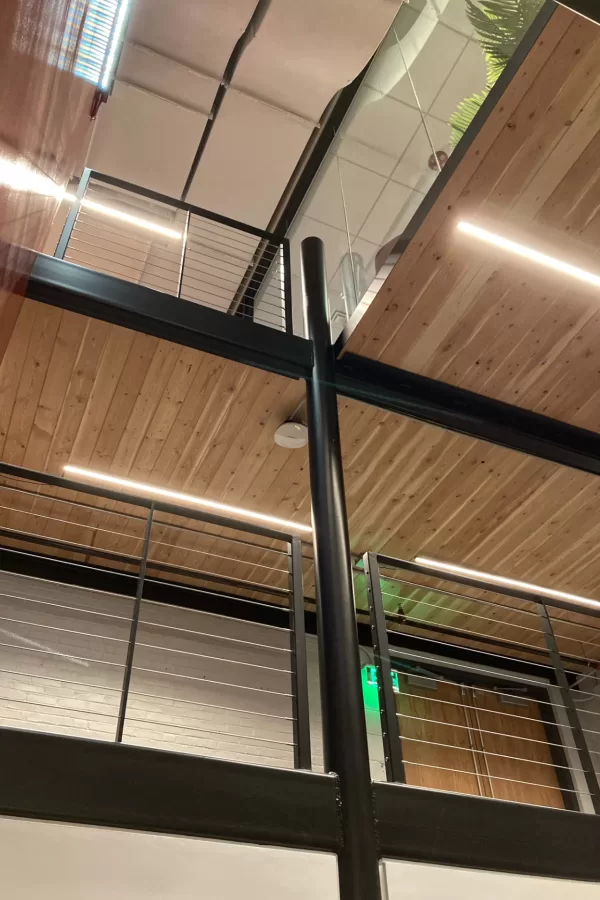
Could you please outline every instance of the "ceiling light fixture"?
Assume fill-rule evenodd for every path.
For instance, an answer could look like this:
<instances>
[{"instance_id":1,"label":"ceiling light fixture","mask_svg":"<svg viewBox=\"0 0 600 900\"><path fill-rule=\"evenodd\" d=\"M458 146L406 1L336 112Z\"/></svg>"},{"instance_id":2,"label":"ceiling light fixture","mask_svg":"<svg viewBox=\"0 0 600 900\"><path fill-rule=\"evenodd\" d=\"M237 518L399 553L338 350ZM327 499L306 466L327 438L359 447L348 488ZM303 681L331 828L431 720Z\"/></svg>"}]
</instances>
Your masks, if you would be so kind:
<instances>
[{"instance_id":1,"label":"ceiling light fixture","mask_svg":"<svg viewBox=\"0 0 600 900\"><path fill-rule=\"evenodd\" d=\"M419 564L450 573L483 580L495 584L527 591L553 598L566 600L596 608L600 608L600 602L574 594L553 589L522 581L476 570L458 565L437 561L424 556L417 556L414 561Z\"/></svg>"},{"instance_id":2,"label":"ceiling light fixture","mask_svg":"<svg viewBox=\"0 0 600 900\"><path fill-rule=\"evenodd\" d=\"M600 276L558 259L486 230L466 221L460 221L457 226L458 230L484 242L512 253L518 256L590 284L596 287L600 287Z\"/></svg>"},{"instance_id":3,"label":"ceiling light fixture","mask_svg":"<svg viewBox=\"0 0 600 900\"><path fill-rule=\"evenodd\" d=\"M300 523L213 501L159 487L152 485L110 475L85 468L69 465L64 465L65 472L108 484L126 488L138 493L149 493L177 503L192 504L201 508L253 520L274 526L306 532L313 532L311 527Z\"/></svg>"},{"instance_id":4,"label":"ceiling light fixture","mask_svg":"<svg viewBox=\"0 0 600 900\"><path fill-rule=\"evenodd\" d=\"M112 37L102 76L99 85L100 90L107 91L110 87L114 69L117 61L117 51L120 45L126 21L130 0L121 0L121 4L118 10L114 24Z\"/></svg>"}]
</instances>

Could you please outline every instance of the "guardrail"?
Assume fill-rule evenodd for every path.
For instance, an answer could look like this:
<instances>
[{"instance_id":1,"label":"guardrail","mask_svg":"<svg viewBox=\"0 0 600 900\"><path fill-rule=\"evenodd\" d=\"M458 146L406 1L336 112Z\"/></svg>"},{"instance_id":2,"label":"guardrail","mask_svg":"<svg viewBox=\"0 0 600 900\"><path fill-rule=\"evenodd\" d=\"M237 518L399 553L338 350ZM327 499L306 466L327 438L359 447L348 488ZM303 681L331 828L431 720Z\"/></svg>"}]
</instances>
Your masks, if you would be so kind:
<instances>
[{"instance_id":1,"label":"guardrail","mask_svg":"<svg viewBox=\"0 0 600 900\"><path fill-rule=\"evenodd\" d=\"M254 763L311 769L311 759L301 542L299 537L251 523L99 488L87 484L0 464L0 535L3 545L35 553L48 547L63 559L115 569L131 582L131 596L36 580L35 558L30 578L0 572L0 725L121 742ZM233 592L237 609L270 606L272 624L217 613L218 602L203 609L176 605L182 593L189 591L190 607L201 592L208 592L225 607ZM149 587L167 581L180 589L172 604L148 600Z\"/></svg>"},{"instance_id":2,"label":"guardrail","mask_svg":"<svg viewBox=\"0 0 600 900\"><path fill-rule=\"evenodd\" d=\"M86 168L83 174L54 256L82 266L232 315L240 316L274 329L293 333L289 240L274 234Z\"/></svg>"},{"instance_id":3,"label":"guardrail","mask_svg":"<svg viewBox=\"0 0 600 900\"><path fill-rule=\"evenodd\" d=\"M388 781L543 806L599 813L600 729L600 620L593 610L527 592L514 591L479 579L463 578L405 560L367 553L355 568L355 584L358 600L368 606L375 663L365 675L380 715Z\"/></svg>"}]
</instances>

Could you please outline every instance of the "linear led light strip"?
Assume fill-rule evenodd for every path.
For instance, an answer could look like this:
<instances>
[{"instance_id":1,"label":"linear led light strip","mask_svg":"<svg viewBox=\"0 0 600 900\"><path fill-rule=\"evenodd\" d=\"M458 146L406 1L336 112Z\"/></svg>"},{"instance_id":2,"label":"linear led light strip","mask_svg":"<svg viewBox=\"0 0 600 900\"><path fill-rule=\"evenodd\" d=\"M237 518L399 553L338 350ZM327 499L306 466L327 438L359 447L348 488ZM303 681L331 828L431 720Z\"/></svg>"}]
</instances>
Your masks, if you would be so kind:
<instances>
[{"instance_id":1,"label":"linear led light strip","mask_svg":"<svg viewBox=\"0 0 600 900\"><path fill-rule=\"evenodd\" d=\"M181 240L183 236L181 232L150 222L144 219L115 209L84 197L80 202L81 207L90 209L103 215L117 219L147 230L149 230L170 238ZM64 199L72 203L77 202L77 196L70 194L65 194Z\"/></svg>"},{"instance_id":2,"label":"linear led light strip","mask_svg":"<svg viewBox=\"0 0 600 900\"><path fill-rule=\"evenodd\" d=\"M512 253L520 257L588 283L596 287L600 287L600 276L587 271L564 261L540 252L494 233L466 221L460 221L457 226L458 230L486 243Z\"/></svg>"},{"instance_id":3,"label":"linear led light strip","mask_svg":"<svg viewBox=\"0 0 600 900\"><path fill-rule=\"evenodd\" d=\"M592 599L526 582L472 569L458 565L442 562L423 556L418 556L414 559L416 563L446 572L486 581L491 583L532 592L553 598L566 600L596 608L600 608L600 602Z\"/></svg>"},{"instance_id":4,"label":"linear led light strip","mask_svg":"<svg viewBox=\"0 0 600 900\"><path fill-rule=\"evenodd\" d=\"M65 464L64 471L70 474L81 476L85 478L129 489L135 492L152 494L156 496L180 503L192 504L198 507L249 519L269 525L306 532L313 532L311 527L297 522L291 521L218 502L158 487L153 485L113 476L85 468Z\"/></svg>"}]
</instances>

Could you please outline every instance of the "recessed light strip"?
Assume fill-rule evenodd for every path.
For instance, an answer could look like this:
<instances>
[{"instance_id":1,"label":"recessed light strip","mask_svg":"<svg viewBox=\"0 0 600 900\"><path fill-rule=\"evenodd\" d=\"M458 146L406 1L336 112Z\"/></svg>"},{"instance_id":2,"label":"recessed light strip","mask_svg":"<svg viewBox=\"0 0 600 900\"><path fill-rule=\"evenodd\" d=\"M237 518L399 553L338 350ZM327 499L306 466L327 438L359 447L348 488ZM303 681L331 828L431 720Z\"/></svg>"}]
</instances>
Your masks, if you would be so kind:
<instances>
[{"instance_id":1,"label":"recessed light strip","mask_svg":"<svg viewBox=\"0 0 600 900\"><path fill-rule=\"evenodd\" d=\"M458 565L442 562L423 556L417 556L414 561L420 565L431 567L441 571L478 579L495 584L532 592L552 598L560 599L586 605L596 609L600 607L600 602L592 599L518 580L476 570Z\"/></svg>"},{"instance_id":2,"label":"recessed light strip","mask_svg":"<svg viewBox=\"0 0 600 900\"><path fill-rule=\"evenodd\" d=\"M458 230L486 243L512 253L520 257L544 266L590 284L596 287L600 287L600 276L587 271L564 261L540 252L494 233L466 221L460 221L457 226Z\"/></svg>"},{"instance_id":3,"label":"recessed light strip","mask_svg":"<svg viewBox=\"0 0 600 900\"><path fill-rule=\"evenodd\" d=\"M125 488L142 494L149 493L177 503L190 504L206 509L251 520L268 525L280 527L290 530L306 532L313 532L311 527L300 523L217 502L155 486L150 484L142 483L77 466L65 465L64 472L107 484Z\"/></svg>"}]
</instances>

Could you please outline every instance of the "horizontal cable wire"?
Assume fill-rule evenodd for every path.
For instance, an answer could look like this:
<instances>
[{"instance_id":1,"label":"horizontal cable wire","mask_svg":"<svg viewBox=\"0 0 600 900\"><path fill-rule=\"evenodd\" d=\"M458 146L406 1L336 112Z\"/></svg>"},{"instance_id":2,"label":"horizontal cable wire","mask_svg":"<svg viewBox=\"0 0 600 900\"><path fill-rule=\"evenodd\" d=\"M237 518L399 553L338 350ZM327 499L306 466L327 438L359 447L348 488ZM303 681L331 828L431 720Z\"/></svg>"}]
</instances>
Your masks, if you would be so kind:
<instances>
[{"instance_id":1,"label":"horizontal cable wire","mask_svg":"<svg viewBox=\"0 0 600 900\"><path fill-rule=\"evenodd\" d=\"M261 670L292 675L291 670L277 668L249 662L227 658L216 657L196 652L167 647L163 647L146 643L138 640L135 645L136 647L143 647L164 652L173 653L190 656L197 658L207 659L213 661L256 668Z\"/></svg>"},{"instance_id":2,"label":"horizontal cable wire","mask_svg":"<svg viewBox=\"0 0 600 900\"><path fill-rule=\"evenodd\" d=\"M201 611L203 616L213 616L231 621L243 622L246 625L253 625L262 628L269 628L284 632L290 633L290 627L272 625L260 622L255 622L206 611ZM289 606L269 604L265 601L255 600L248 598L235 596L236 602L253 605L257 605L263 608L268 607L270 612L277 611L289 614ZM144 597L143 604L151 604L164 608L164 604L159 601L153 601ZM198 590L190 585L177 583L177 587L184 590L196 591ZM179 606L174 604L175 607L188 613L195 613L198 611L192 610L188 607ZM158 582L158 579L154 579L150 576L146 576L145 581L149 581Z\"/></svg>"},{"instance_id":3,"label":"horizontal cable wire","mask_svg":"<svg viewBox=\"0 0 600 900\"><path fill-rule=\"evenodd\" d=\"M569 709L565 706L548 700L544 700L526 696L528 695L513 694L492 689L488 689L477 686L469 685L474 692L490 694L496 697L506 697L513 700L523 698L532 703L547 705L557 709ZM399 670L398 673L407 677L416 677L422 680L431 681L435 683L440 682L444 684L454 685L461 688L465 685L442 676L436 677L423 675L417 672L411 673ZM545 685L541 683L537 686L544 689L550 687L560 690L556 685ZM591 713L589 714L600 715L600 713ZM449 701L437 701L440 702L451 702ZM423 699L434 699L428 697ZM418 696L412 694L408 696Z\"/></svg>"},{"instance_id":4,"label":"horizontal cable wire","mask_svg":"<svg viewBox=\"0 0 600 900\"><path fill-rule=\"evenodd\" d=\"M186 258L186 263L183 273L183 281L205 284L216 287L220 287L229 294L236 293L240 286L239 280L232 279L207 271L196 266L189 265ZM275 308L279 308L284 296L283 286L279 291L271 292L266 288L260 288L260 285L257 289L257 295L260 291L260 302ZM244 297L252 287L248 284L244 290ZM225 285L233 285L236 289L230 289ZM264 296L272 298L272 300L263 300ZM215 281L207 281L206 278L211 278ZM200 279L197 275L206 276ZM196 273L196 275L190 275L189 272Z\"/></svg>"},{"instance_id":5,"label":"horizontal cable wire","mask_svg":"<svg viewBox=\"0 0 600 900\"><path fill-rule=\"evenodd\" d=\"M173 630L202 637L212 638L216 640L222 640L263 649L289 653L292 652L290 648L263 644L227 636L201 632L185 628L178 626L144 620L140 620L140 625L162 628Z\"/></svg>"},{"instance_id":6,"label":"horizontal cable wire","mask_svg":"<svg viewBox=\"0 0 600 900\"><path fill-rule=\"evenodd\" d=\"M192 700L185 699L178 697L170 697L152 694L145 692L130 690L127 694L145 697L153 699L172 701L174 703L182 703L226 711L231 711L248 715L252 715L293 722L294 718L290 716L285 716L245 709L235 708Z\"/></svg>"},{"instance_id":7,"label":"horizontal cable wire","mask_svg":"<svg viewBox=\"0 0 600 900\"><path fill-rule=\"evenodd\" d=\"M480 636L491 642L497 641L504 644L508 643L519 648L524 648L536 650L546 650L546 648L519 641L512 640L505 637L499 637L495 635L471 630L467 630L456 625L436 623L430 620L423 619L412 616L410 613L405 613L406 617L402 624L409 625L413 623L418 623L413 627L420 627L420 624L424 624L434 629L441 630L450 630L460 633L456 636L477 640Z\"/></svg>"},{"instance_id":8,"label":"horizontal cable wire","mask_svg":"<svg viewBox=\"0 0 600 900\"><path fill-rule=\"evenodd\" d=\"M69 660L75 660L84 662L88 662L93 664L106 665L114 667L124 668L124 663L118 663L105 660L101 660L78 656L74 654L61 651L56 651L48 649L35 648L14 644L0 643L0 646L18 650L24 652L42 653L48 655L57 656Z\"/></svg>"},{"instance_id":9,"label":"horizontal cable wire","mask_svg":"<svg viewBox=\"0 0 600 900\"><path fill-rule=\"evenodd\" d=\"M225 560L231 561L237 564L245 564L254 567L262 568L282 573L288 575L288 570L266 565L226 556L198 548L193 548L171 543L164 541L151 539L150 544L158 544L176 549L210 556ZM259 545L253 545L251 546L259 547Z\"/></svg>"},{"instance_id":10,"label":"horizontal cable wire","mask_svg":"<svg viewBox=\"0 0 600 900\"><path fill-rule=\"evenodd\" d=\"M88 716L97 716L106 717L114 719L118 719L118 707L114 713L96 711L83 708L76 708L34 701L9 698L0 696L0 702L5 701L9 703L20 704L39 707L49 710L60 712L68 712L77 713L84 718Z\"/></svg>"},{"instance_id":11,"label":"horizontal cable wire","mask_svg":"<svg viewBox=\"0 0 600 900\"><path fill-rule=\"evenodd\" d=\"M95 234L88 232L88 229L94 229L101 232L102 236L96 236L96 240L109 240L103 234L112 234L121 239L121 247L123 240L142 245L146 252L152 247L161 252L173 255L176 260L181 260L181 249L180 242L176 243L177 249L170 249L171 246L175 246L174 240L156 234L151 237L149 232L144 232L148 237L142 236L140 229L134 233L126 230L121 230L115 225L113 220L102 219L98 217L86 218L83 210L79 215L73 233L82 233L89 234L93 239Z\"/></svg>"},{"instance_id":12,"label":"horizontal cable wire","mask_svg":"<svg viewBox=\"0 0 600 900\"><path fill-rule=\"evenodd\" d=\"M529 631L543 635L541 627L535 628L518 624L505 620L481 615L463 610L411 598L399 597L382 591L383 596L388 596L400 602L413 603L415 606L420 605L425 605L434 609L446 611L461 616L463 615L477 618L497 624ZM385 616L392 616L397 617L401 614L384 610ZM411 616L413 611L401 610L405 616Z\"/></svg>"},{"instance_id":13,"label":"horizontal cable wire","mask_svg":"<svg viewBox=\"0 0 600 900\"><path fill-rule=\"evenodd\" d=\"M293 747L295 743L276 739L261 738L260 737L220 731L207 728L171 722L158 721L149 719L143 719L127 716L126 723L131 722L135 722L145 724L158 725L164 728L181 728L208 734L212 734L241 739L246 742L253 741L264 743Z\"/></svg>"},{"instance_id":14,"label":"horizontal cable wire","mask_svg":"<svg viewBox=\"0 0 600 900\"><path fill-rule=\"evenodd\" d=\"M172 256L174 265L180 265L181 261L181 249L173 250L158 245L150 239L145 241L139 240L135 238L130 239L132 243L141 244L140 250L135 247L129 247L124 241L129 240L129 236L121 233L112 229L106 229L107 233L122 238L119 241L106 237L104 233L100 236L87 230L87 227L92 227L100 229L104 232L103 226L96 226L91 223L84 223L86 227L84 227L80 224L74 229L70 240L81 234L91 239L85 242L95 247L100 240L102 243L113 244L119 247L128 249L135 253L146 254L149 252L165 254L168 256ZM82 238L77 237L80 242L84 242Z\"/></svg>"},{"instance_id":15,"label":"horizontal cable wire","mask_svg":"<svg viewBox=\"0 0 600 900\"><path fill-rule=\"evenodd\" d=\"M228 262L221 256L215 256L207 252L203 249L197 249L197 246L202 246L189 243L186 246L186 260L189 258L196 262L196 255L203 261L207 258L226 265L225 271L231 272L232 267L242 270L242 276L246 274L249 265L241 259L234 262ZM271 271L276 272L281 265L280 261L274 257L274 261L270 263L257 264L253 267L253 271L265 274Z\"/></svg>"},{"instance_id":16,"label":"horizontal cable wire","mask_svg":"<svg viewBox=\"0 0 600 900\"><path fill-rule=\"evenodd\" d=\"M0 505L0 510L5 510L13 513L27 515L53 522L79 528L83 528L112 535L121 538L127 538L139 542L143 540L143 535L137 536L121 532L117 532L94 525L71 521L56 517L50 516L31 510L24 510ZM49 537L45 533L39 536ZM102 512L101 508L96 508L97 511ZM98 548L103 549L111 550L109 548Z\"/></svg>"},{"instance_id":17,"label":"horizontal cable wire","mask_svg":"<svg viewBox=\"0 0 600 900\"><path fill-rule=\"evenodd\" d=\"M569 766L557 765L552 762L546 762L519 757L482 750L471 747L464 747L457 745L444 743L409 737L401 735L402 742L413 742L423 744L471 753L481 754L515 761L519 761L534 765L546 766L554 769L558 768L577 772L584 773L588 770ZM485 773L480 773L481 777L486 777ZM410 762L408 759L404 762Z\"/></svg>"},{"instance_id":18,"label":"horizontal cable wire","mask_svg":"<svg viewBox=\"0 0 600 900\"><path fill-rule=\"evenodd\" d=\"M241 235L245 236L249 241L264 242L271 246L279 247L281 245L279 241L270 236L265 234L257 235L245 229L242 223L236 226L216 221L200 212L190 211L190 224L195 226L200 224L209 223L211 228L215 229L218 233Z\"/></svg>"},{"instance_id":19,"label":"horizontal cable wire","mask_svg":"<svg viewBox=\"0 0 600 900\"><path fill-rule=\"evenodd\" d=\"M71 629L67 629L59 626L50 625L26 621L0 616L0 621L10 622L14 624L19 624L34 628L42 628L69 634L88 637L96 639L124 643L129 643L128 639L109 636L103 636Z\"/></svg>"},{"instance_id":20,"label":"horizontal cable wire","mask_svg":"<svg viewBox=\"0 0 600 900\"><path fill-rule=\"evenodd\" d=\"M468 775L477 778L478 777L504 781L516 784L520 784L539 787L561 792L566 791L571 793L582 794L590 796L589 792L571 788L563 788L556 786L532 782L500 776L492 775L488 773L478 773L475 771L461 770L453 768L404 760L405 765L410 765L451 772Z\"/></svg>"},{"instance_id":21,"label":"horizontal cable wire","mask_svg":"<svg viewBox=\"0 0 600 900\"><path fill-rule=\"evenodd\" d=\"M138 666L134 666L133 671L141 671L162 676L198 681L204 684L211 684L256 692L285 697L292 697L293 695L287 692L282 692L253 687L249 686L206 679L201 677L163 671Z\"/></svg>"},{"instance_id":22,"label":"horizontal cable wire","mask_svg":"<svg viewBox=\"0 0 600 900\"><path fill-rule=\"evenodd\" d=\"M480 728L479 731L484 734L490 734L516 740L526 741L547 746L554 746L577 751L576 747L533 738L514 735L508 733L489 730ZM472 731L473 730L470 726L457 723L453 723L396 712L396 716L402 718L444 726L452 728L458 728Z\"/></svg>"},{"instance_id":23,"label":"horizontal cable wire","mask_svg":"<svg viewBox=\"0 0 600 900\"><path fill-rule=\"evenodd\" d=\"M46 600L6 593L0 591L0 597L3 597L17 600L21 600L33 603L41 604L76 612L118 619L129 622L131 621L131 616L122 616L115 614L97 611L97 610L75 607ZM130 601L133 606L134 599L123 595L109 595L112 596L117 596ZM92 591L95 589L87 589Z\"/></svg>"},{"instance_id":24,"label":"horizontal cable wire","mask_svg":"<svg viewBox=\"0 0 600 900\"><path fill-rule=\"evenodd\" d=\"M490 673L483 669L465 666L453 661L451 666L458 668L481 672L489 676ZM552 666L537 661L527 660L528 663L537 667L554 671ZM440 640L436 638L435 645L451 647L456 650L457 645L449 642ZM493 655L495 659L500 659L507 660L514 662L515 658L500 654L496 652L492 654L488 653L487 655ZM523 683L527 683L534 684L539 686L539 682L519 677L519 680ZM483 653L487 652L471 648L466 648L474 652ZM398 632L390 632L393 634L398 634ZM419 657L423 659L428 659L425 657Z\"/></svg>"},{"instance_id":25,"label":"horizontal cable wire","mask_svg":"<svg viewBox=\"0 0 600 900\"><path fill-rule=\"evenodd\" d=\"M201 287L202 292L227 301L233 299L232 295L236 294L236 290L231 290L218 282L212 282L189 275L189 267L185 267L182 281L187 287L191 287L191 284L207 285L211 288L221 289L227 293L223 295L215 294L205 289ZM269 300L263 300L261 294L260 303L268 306L276 310L281 310L281 305L278 303L274 303ZM243 300L238 306L246 306L254 310L254 302L247 301ZM279 312L272 313L269 311L269 315L278 316ZM276 300L280 298L275 295L269 295L275 297ZM211 277L216 277L207 273Z\"/></svg>"},{"instance_id":26,"label":"horizontal cable wire","mask_svg":"<svg viewBox=\"0 0 600 900\"><path fill-rule=\"evenodd\" d=\"M48 501L52 503L56 502L79 507L79 508L102 514L120 516L125 518L134 519L145 523L148 517L133 513L121 512L88 504L78 500L71 499L67 499L34 491L21 487L17 487L12 485L0 484L0 490L9 490L15 492L21 493ZM17 476L0 475L3 478L16 478ZM131 505L129 501L118 501ZM203 532L191 530L198 534L203 534ZM179 526L178 527L185 528L185 526Z\"/></svg>"}]
</instances>

